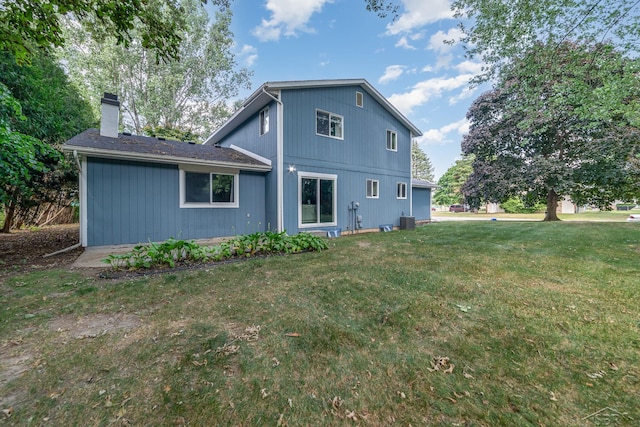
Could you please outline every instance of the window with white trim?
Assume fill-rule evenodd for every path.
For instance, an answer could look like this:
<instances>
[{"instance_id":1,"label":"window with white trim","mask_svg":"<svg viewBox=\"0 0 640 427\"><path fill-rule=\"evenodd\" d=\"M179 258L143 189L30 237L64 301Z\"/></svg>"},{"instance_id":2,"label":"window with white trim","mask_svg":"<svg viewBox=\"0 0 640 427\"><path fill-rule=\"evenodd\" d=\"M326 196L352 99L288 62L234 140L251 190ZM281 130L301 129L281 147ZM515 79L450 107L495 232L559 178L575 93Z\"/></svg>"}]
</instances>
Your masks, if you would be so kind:
<instances>
[{"instance_id":1,"label":"window with white trim","mask_svg":"<svg viewBox=\"0 0 640 427\"><path fill-rule=\"evenodd\" d=\"M239 176L237 172L205 171L198 167L196 170L188 170L180 169L180 208L234 208L238 207L238 182Z\"/></svg>"},{"instance_id":2,"label":"window with white trim","mask_svg":"<svg viewBox=\"0 0 640 427\"><path fill-rule=\"evenodd\" d=\"M337 175L299 172L298 176L299 192L299 227L328 226L332 226L337 225L337 213L336 209L337 193Z\"/></svg>"},{"instance_id":3,"label":"window with white trim","mask_svg":"<svg viewBox=\"0 0 640 427\"><path fill-rule=\"evenodd\" d=\"M259 116L259 135L263 135L269 132L269 107L267 107L260 111Z\"/></svg>"},{"instance_id":4,"label":"window with white trim","mask_svg":"<svg viewBox=\"0 0 640 427\"><path fill-rule=\"evenodd\" d=\"M392 151L397 151L397 133L393 131L387 129L386 134L386 149Z\"/></svg>"},{"instance_id":5,"label":"window with white trim","mask_svg":"<svg viewBox=\"0 0 640 427\"><path fill-rule=\"evenodd\" d=\"M366 197L369 198L379 198L379 180L367 179L366 184Z\"/></svg>"},{"instance_id":6,"label":"window with white trim","mask_svg":"<svg viewBox=\"0 0 640 427\"><path fill-rule=\"evenodd\" d=\"M397 185L397 198L400 199L406 199L407 197L407 184L403 182L398 182Z\"/></svg>"},{"instance_id":7,"label":"window with white trim","mask_svg":"<svg viewBox=\"0 0 640 427\"><path fill-rule=\"evenodd\" d=\"M356 91L356 105L359 107L363 107L363 93Z\"/></svg>"},{"instance_id":8,"label":"window with white trim","mask_svg":"<svg viewBox=\"0 0 640 427\"><path fill-rule=\"evenodd\" d=\"M316 134L343 140L343 117L335 114L320 110L316 110Z\"/></svg>"}]
</instances>

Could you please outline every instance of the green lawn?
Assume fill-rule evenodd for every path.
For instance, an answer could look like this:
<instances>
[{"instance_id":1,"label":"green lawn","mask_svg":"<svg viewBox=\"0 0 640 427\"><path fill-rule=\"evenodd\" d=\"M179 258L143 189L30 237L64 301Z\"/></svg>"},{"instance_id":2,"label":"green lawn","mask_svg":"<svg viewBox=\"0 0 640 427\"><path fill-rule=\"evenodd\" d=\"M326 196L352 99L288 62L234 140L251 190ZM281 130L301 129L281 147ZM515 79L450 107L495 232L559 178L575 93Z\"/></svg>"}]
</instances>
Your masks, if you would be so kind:
<instances>
[{"instance_id":1,"label":"green lawn","mask_svg":"<svg viewBox=\"0 0 640 427\"><path fill-rule=\"evenodd\" d=\"M625 222L631 213L640 214L640 209L636 208L630 211L591 211L574 214L558 214L559 218L564 221L594 221L617 222ZM530 220L535 219L544 220L544 213L520 214L496 213L474 213L470 212L460 213L445 212L435 211L432 216L439 217L455 217L484 218L488 219L495 218L519 219Z\"/></svg>"},{"instance_id":2,"label":"green lawn","mask_svg":"<svg viewBox=\"0 0 640 427\"><path fill-rule=\"evenodd\" d=\"M331 240L329 251L257 259L182 272L118 280L103 280L71 271L47 271L12 277L1 284L0 345L0 420L13 425L299 425L586 426L614 420L620 425L638 425L640 418L640 223L527 223L489 222L444 222L420 227L415 231L364 234Z\"/></svg>"}]
</instances>

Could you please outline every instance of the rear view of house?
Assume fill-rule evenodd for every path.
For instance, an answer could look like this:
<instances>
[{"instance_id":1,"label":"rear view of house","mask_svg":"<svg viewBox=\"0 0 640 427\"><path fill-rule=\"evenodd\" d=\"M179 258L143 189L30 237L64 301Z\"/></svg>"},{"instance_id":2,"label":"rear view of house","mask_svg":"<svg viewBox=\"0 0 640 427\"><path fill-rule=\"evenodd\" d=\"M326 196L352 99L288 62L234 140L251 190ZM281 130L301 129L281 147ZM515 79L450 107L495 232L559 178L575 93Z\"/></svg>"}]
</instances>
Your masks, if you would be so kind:
<instances>
[{"instance_id":1,"label":"rear view of house","mask_svg":"<svg viewBox=\"0 0 640 427\"><path fill-rule=\"evenodd\" d=\"M83 246L90 246L159 241L172 237L186 239L208 238L270 230L285 231L292 234L304 231L331 232L340 229L344 232L400 226L412 217L415 203L418 219L429 219L431 184L411 179L411 140L422 133L364 79L265 83L248 98L234 116L205 141L204 145L117 133L119 104L116 96L106 94L102 101L102 121L100 130L90 129L67 141L62 149L74 154L80 169L81 238Z\"/></svg>"}]
</instances>

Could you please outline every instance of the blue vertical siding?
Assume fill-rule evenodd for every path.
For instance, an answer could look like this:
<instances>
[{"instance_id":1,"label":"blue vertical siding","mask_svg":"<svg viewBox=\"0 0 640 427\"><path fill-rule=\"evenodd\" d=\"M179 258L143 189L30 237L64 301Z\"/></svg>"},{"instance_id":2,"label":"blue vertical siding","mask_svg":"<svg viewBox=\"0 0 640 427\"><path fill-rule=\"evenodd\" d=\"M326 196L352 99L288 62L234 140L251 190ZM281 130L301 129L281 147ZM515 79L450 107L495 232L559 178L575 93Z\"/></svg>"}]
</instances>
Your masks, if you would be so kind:
<instances>
[{"instance_id":1,"label":"blue vertical siding","mask_svg":"<svg viewBox=\"0 0 640 427\"><path fill-rule=\"evenodd\" d=\"M284 227L290 234L310 229L299 227L298 212L298 176L300 172L319 173L337 175L337 226L346 231L349 226L349 205L352 201L361 203L357 213L363 217L362 227L377 229L380 224L399 224L400 216L411 213L410 199L397 199L397 182L405 182L408 194L411 190L410 164L411 132L361 87L356 85L347 87L288 89L280 91L283 105L283 161L284 169L283 181ZM234 144L271 160L273 169L266 177L265 197L266 201L265 216L268 225L275 229L277 218L277 106L274 101L269 105L270 121L270 132L262 137L258 135L259 118L257 113L220 142L224 147ZM316 134L316 109L343 116L343 139L336 139ZM366 199L366 179L377 179L380 184L380 199ZM388 129L397 133L397 151L386 150L386 135ZM356 92L363 93L363 107L356 106ZM287 169L289 165L295 166L296 172L290 173Z\"/></svg>"},{"instance_id":2,"label":"blue vertical siding","mask_svg":"<svg viewBox=\"0 0 640 427\"><path fill-rule=\"evenodd\" d=\"M277 105L274 101L268 105L269 109L269 131L263 135L259 135L259 112L254 115L222 140L219 145L226 147L233 145L240 147L268 159L272 161L272 171L266 177L266 185L262 190L263 192L261 196L267 200L265 211L265 220L268 228L275 230L277 226L277 208L276 204L277 196L277 120Z\"/></svg>"},{"instance_id":3,"label":"blue vertical siding","mask_svg":"<svg viewBox=\"0 0 640 427\"><path fill-rule=\"evenodd\" d=\"M265 206L264 202L265 178L264 174L241 172L239 177L240 199L238 208L179 208L179 170L177 165L89 158L87 165L87 193L88 245L93 246L166 240L168 238L194 239L227 236L265 230Z\"/></svg>"},{"instance_id":4,"label":"blue vertical siding","mask_svg":"<svg viewBox=\"0 0 640 427\"><path fill-rule=\"evenodd\" d=\"M431 220L431 189L427 188L417 188L413 188L413 197L412 201L413 205L413 215L416 220Z\"/></svg>"},{"instance_id":5,"label":"blue vertical siding","mask_svg":"<svg viewBox=\"0 0 640 427\"><path fill-rule=\"evenodd\" d=\"M362 228L377 229L380 224L393 224L398 226L400 216L410 214L410 199L397 199L397 182L407 183L407 193L411 186L410 165L411 133L384 108L358 86L353 87L320 88L283 91L282 98L284 106L284 165L293 164L299 172L317 172L337 175L337 226L345 231L350 227L348 207L352 201L360 203L357 214L362 216ZM284 194L285 226L290 231L305 231L298 228L298 198L297 175L294 180L285 173L285 190ZM324 111L343 116L343 140L316 135L316 108ZM366 199L366 179L379 180L379 199ZM397 151L386 150L386 130L391 130L397 133ZM355 102L356 90L364 94L363 107L358 107Z\"/></svg>"}]
</instances>

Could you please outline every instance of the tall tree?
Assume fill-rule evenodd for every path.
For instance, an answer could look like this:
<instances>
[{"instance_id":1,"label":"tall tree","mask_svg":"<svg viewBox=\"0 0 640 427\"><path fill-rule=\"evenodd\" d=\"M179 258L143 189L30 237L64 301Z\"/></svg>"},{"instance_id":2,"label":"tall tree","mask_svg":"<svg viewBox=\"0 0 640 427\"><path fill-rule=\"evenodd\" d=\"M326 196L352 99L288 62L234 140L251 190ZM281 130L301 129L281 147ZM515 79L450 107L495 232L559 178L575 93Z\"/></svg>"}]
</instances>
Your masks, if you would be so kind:
<instances>
[{"instance_id":1,"label":"tall tree","mask_svg":"<svg viewBox=\"0 0 640 427\"><path fill-rule=\"evenodd\" d=\"M478 80L487 80L496 76L501 68L537 44L558 45L568 40L573 40L582 44L614 43L618 50L625 53L637 52L640 39L640 11L637 0L595 1L566 0L455 0L452 6L455 16L463 20L459 26L465 35L462 40L470 57L477 57L488 65L485 72Z\"/></svg>"},{"instance_id":2,"label":"tall tree","mask_svg":"<svg viewBox=\"0 0 640 427\"><path fill-rule=\"evenodd\" d=\"M77 176L70 164L54 147L94 124L95 120L89 105L79 94L55 59L45 52L40 51L38 55L33 57L30 65L18 66L11 55L0 52L0 83L4 91L5 105L1 119L5 125L3 136L3 154L0 159L4 174L2 180L2 201L7 215L3 227L6 232L12 227L14 219L30 223L37 215L38 210L48 208L42 204L52 203L63 206L67 204L77 189Z\"/></svg>"},{"instance_id":3,"label":"tall tree","mask_svg":"<svg viewBox=\"0 0 640 427\"><path fill-rule=\"evenodd\" d=\"M178 47L181 41L180 30L185 25L185 17L177 0L33 0L0 1L0 51L7 51L20 63L29 62L34 53L39 50L63 46L65 42L62 21L65 16L84 25L96 37L113 36L119 45L127 46L135 40L147 49L154 52L156 59L175 59L179 57ZM213 3L223 8L229 8L229 0L212 0Z\"/></svg>"},{"instance_id":4,"label":"tall tree","mask_svg":"<svg viewBox=\"0 0 640 427\"><path fill-rule=\"evenodd\" d=\"M3 226L0 232L8 233L12 224L16 210L21 202L33 196L37 187L33 187L33 179L52 170L61 158L61 154L49 145L28 135L12 130L11 123L20 120L25 120L19 101L11 95L9 89L0 82L0 201L6 214Z\"/></svg>"},{"instance_id":5,"label":"tall tree","mask_svg":"<svg viewBox=\"0 0 640 427\"><path fill-rule=\"evenodd\" d=\"M640 181L637 169L633 166L638 152L638 110L640 91L634 82L640 70L640 62L626 58L609 45L589 45L564 42L559 45L537 44L521 59L506 67L496 88L477 99L470 108L467 117L471 122L470 130L461 143L464 154L474 154L473 172L463 189L469 203L477 207L482 201L503 202L512 197L522 197L529 207L543 200L547 206L546 220L557 220L556 209L559 198L569 196L576 204L592 204L606 209L615 199L626 199L640 194Z\"/></svg>"},{"instance_id":6,"label":"tall tree","mask_svg":"<svg viewBox=\"0 0 640 427\"><path fill-rule=\"evenodd\" d=\"M433 181L434 177L434 168L430 160L424 151L420 147L417 141L414 140L412 143L412 178L418 179L426 181Z\"/></svg>"},{"instance_id":7,"label":"tall tree","mask_svg":"<svg viewBox=\"0 0 640 427\"><path fill-rule=\"evenodd\" d=\"M71 42L62 55L75 82L85 87L94 105L99 105L98 100L104 91L119 94L123 112L122 119L125 130L137 133L160 134L193 135L202 139L225 120L229 113L226 102L238 93L239 88L248 88L250 73L245 69L238 69L232 52L231 13L229 9L218 10L212 23L200 0L181 0L180 6L184 14L185 27L179 33L181 40L177 48L181 60L157 63L140 42L132 41L127 48L117 44L117 40L112 38L99 42L91 39L85 30L70 23L66 37Z\"/></svg>"},{"instance_id":8,"label":"tall tree","mask_svg":"<svg viewBox=\"0 0 640 427\"><path fill-rule=\"evenodd\" d=\"M438 188L434 195L434 201L437 205L446 206L454 204L463 204L465 200L465 196L462 192L462 187L472 172L472 168L473 156L463 156L462 159L456 160L455 164L448 169L438 181Z\"/></svg>"}]
</instances>

